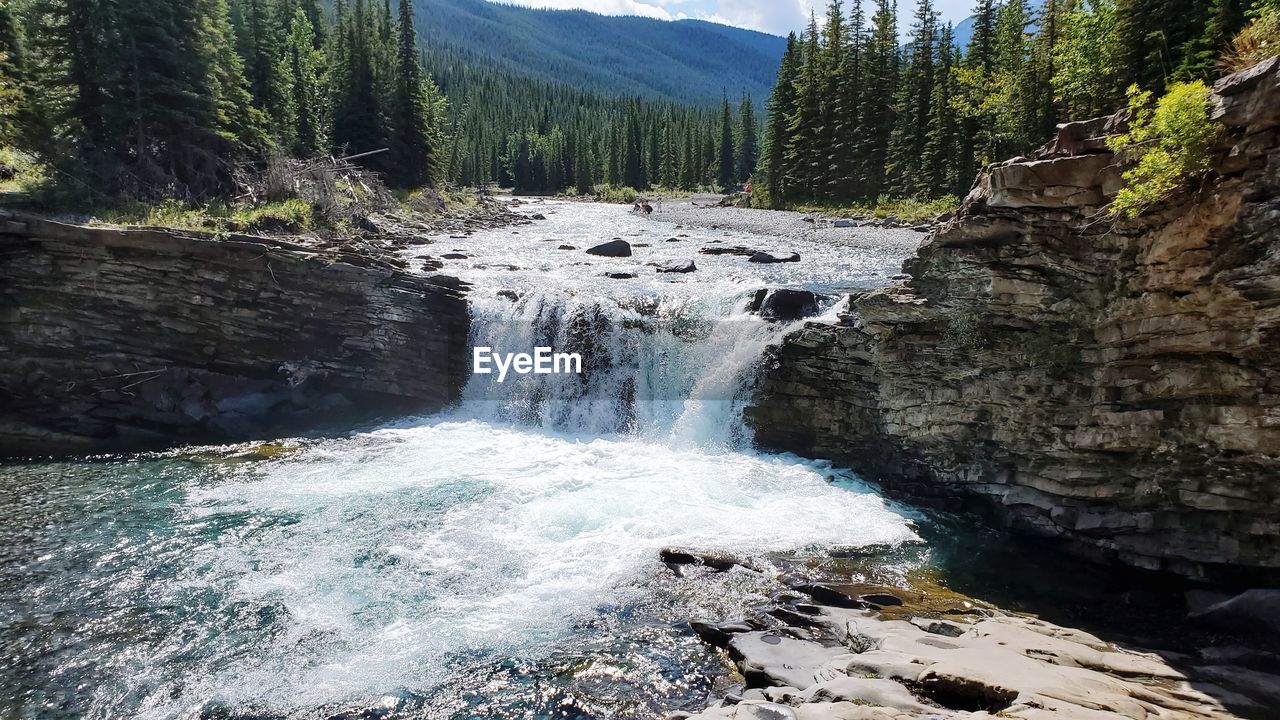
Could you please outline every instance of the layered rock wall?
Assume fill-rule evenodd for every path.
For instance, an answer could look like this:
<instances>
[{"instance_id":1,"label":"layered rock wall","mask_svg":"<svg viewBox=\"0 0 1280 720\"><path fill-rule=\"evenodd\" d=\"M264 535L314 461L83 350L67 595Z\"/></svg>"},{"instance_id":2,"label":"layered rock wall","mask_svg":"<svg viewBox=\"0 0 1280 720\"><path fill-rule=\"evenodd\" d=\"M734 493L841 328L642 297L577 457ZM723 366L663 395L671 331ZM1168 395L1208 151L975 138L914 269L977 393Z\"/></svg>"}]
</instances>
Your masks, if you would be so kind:
<instances>
[{"instance_id":1,"label":"layered rock wall","mask_svg":"<svg viewBox=\"0 0 1280 720\"><path fill-rule=\"evenodd\" d=\"M349 254L324 254L287 242L247 236L217 237L169 230L85 228L0 211L0 456L27 456L154 448L180 441L226 441L324 427L387 414L438 410L457 397L464 378L469 317L462 284L451 278L414 276L383 260Z\"/></svg>"},{"instance_id":2,"label":"layered rock wall","mask_svg":"<svg viewBox=\"0 0 1280 720\"><path fill-rule=\"evenodd\" d=\"M950 507L976 503L1015 529L1063 539L1078 551L1144 568L1259 583L1280 577L1280 58L1218 82L1213 97L1226 133L1212 177L1134 222L1113 222L1099 211L1120 187L1120 164L1090 132L1109 128L1115 119L1070 126L1034 159L1018 159L987 170L955 218L930 236L905 267L909 281L853 298L839 325L810 324L780 346L747 415L761 447L837 459L899 494Z\"/></svg>"}]
</instances>

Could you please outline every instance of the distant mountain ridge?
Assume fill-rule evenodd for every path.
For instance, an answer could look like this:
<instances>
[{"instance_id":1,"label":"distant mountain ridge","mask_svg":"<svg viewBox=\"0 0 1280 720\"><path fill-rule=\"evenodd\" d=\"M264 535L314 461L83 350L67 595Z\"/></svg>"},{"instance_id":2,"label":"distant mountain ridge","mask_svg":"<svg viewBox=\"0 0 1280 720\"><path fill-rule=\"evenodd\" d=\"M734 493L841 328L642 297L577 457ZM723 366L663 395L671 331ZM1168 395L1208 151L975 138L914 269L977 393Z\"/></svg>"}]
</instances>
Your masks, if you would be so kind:
<instances>
[{"instance_id":1,"label":"distant mountain ridge","mask_svg":"<svg viewBox=\"0 0 1280 720\"><path fill-rule=\"evenodd\" d=\"M605 16L578 10L546 10L475 0L414 0L418 29L429 53L432 47L447 47L484 60L495 69L611 95L629 95L703 105L718 102L724 93L734 100L745 90L759 103L768 98L786 42L785 38L698 20L665 21L629 16Z\"/></svg>"}]
</instances>

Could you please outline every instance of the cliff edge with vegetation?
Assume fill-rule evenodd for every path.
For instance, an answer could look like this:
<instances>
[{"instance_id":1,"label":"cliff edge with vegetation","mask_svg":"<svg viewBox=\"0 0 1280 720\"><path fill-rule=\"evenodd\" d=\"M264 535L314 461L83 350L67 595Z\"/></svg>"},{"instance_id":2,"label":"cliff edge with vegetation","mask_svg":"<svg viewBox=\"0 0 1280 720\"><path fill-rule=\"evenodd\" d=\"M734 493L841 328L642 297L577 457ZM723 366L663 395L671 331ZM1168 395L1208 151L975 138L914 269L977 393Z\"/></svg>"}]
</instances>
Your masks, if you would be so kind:
<instances>
[{"instance_id":1,"label":"cliff edge with vegetation","mask_svg":"<svg viewBox=\"0 0 1280 720\"><path fill-rule=\"evenodd\" d=\"M1208 177L1134 220L1111 220L1101 209L1120 189L1120 164L1105 146L1110 119L1068 125L1034 159L1018 158L986 170L956 216L929 237L904 269L911 277L900 285L853 297L837 325L809 324L778 348L748 413L761 447L838 460L897 494L951 508L976 504L1019 531L1062 539L1077 551L1134 566L1198 577L1274 583L1280 574L1280 313L1280 58L1221 79L1213 88L1214 116L1225 128Z\"/></svg>"},{"instance_id":2,"label":"cliff edge with vegetation","mask_svg":"<svg viewBox=\"0 0 1280 720\"><path fill-rule=\"evenodd\" d=\"M338 249L321 250L278 239L149 228L82 228L0 210L0 457L83 453L163 447L174 442L226 441L319 428L395 413L436 411L457 397L465 376L469 317L461 283L451 277L414 275L381 256Z\"/></svg>"}]
</instances>

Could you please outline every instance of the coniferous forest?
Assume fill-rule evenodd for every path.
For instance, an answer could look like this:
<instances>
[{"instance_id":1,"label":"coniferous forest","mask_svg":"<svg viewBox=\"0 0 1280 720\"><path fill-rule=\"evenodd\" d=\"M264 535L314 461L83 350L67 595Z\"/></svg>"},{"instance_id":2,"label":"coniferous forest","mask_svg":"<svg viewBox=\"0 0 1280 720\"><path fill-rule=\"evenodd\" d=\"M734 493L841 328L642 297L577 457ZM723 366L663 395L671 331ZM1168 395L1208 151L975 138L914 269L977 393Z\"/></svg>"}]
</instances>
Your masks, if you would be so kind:
<instances>
[{"instance_id":1,"label":"coniferous forest","mask_svg":"<svg viewBox=\"0 0 1280 720\"><path fill-rule=\"evenodd\" d=\"M1221 58L1252 17L1260 25L1274 25L1275 0L1046 0L1035 10L1027 0L979 0L973 11L972 36L965 47L956 47L951 24L941 24L931 0L920 0L904 44L900 45L895 2L878 0L869 6L855 0L847 10L842 0L831 0L824 21L813 17L806 32L790 36L769 107L763 153L761 193L768 204L873 202L881 198L933 198L966 193L982 165L1029 152L1049 139L1057 123L1101 115L1125 106L1130 86L1159 95L1171 83L1211 81L1222 73Z\"/></svg>"},{"instance_id":2,"label":"coniferous forest","mask_svg":"<svg viewBox=\"0 0 1280 720\"><path fill-rule=\"evenodd\" d=\"M1049 138L1056 123L1105 113L1124 105L1130 85L1159 94L1170 83L1212 79L1231 40L1252 19L1275 11L1272 0L1046 0L1036 9L1026 0L978 0L967 45L959 47L929 0L921 0L904 35L899 33L895 3L833 0L823 17L788 39L769 106L758 113L750 94L727 89L719 104L697 105L650 98L622 97L495 69L480 56L449 47L424 47L418 39L426 18L415 18L411 0L144 0L5 0L0 6L0 142L38 159L52 183L99 203L116 198L173 198L193 202L235 194L235 169L263 165L273 157L353 156L397 187L497 184L523 193L596 192L600 185L645 189L732 189L756 176L754 201L765 206L866 203L888 198L933 198L963 195L983 164L1028 152Z\"/></svg>"}]
</instances>

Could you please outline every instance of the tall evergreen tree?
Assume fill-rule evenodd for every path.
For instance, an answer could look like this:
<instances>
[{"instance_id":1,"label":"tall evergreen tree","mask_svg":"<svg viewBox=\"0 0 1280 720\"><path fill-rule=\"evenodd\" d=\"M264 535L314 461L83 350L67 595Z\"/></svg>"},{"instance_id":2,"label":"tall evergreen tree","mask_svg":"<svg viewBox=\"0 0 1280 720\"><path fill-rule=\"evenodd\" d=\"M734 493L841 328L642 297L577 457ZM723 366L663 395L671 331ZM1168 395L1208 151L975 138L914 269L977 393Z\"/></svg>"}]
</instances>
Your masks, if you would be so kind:
<instances>
[{"instance_id":1,"label":"tall evergreen tree","mask_svg":"<svg viewBox=\"0 0 1280 720\"><path fill-rule=\"evenodd\" d=\"M738 132L737 137L736 178L739 183L747 182L755 171L758 160L759 151L757 138L758 128L752 98L744 92L739 108Z\"/></svg>"},{"instance_id":2,"label":"tall evergreen tree","mask_svg":"<svg viewBox=\"0 0 1280 720\"><path fill-rule=\"evenodd\" d=\"M786 48L783 55L774 87L768 106L761 168L770 201L776 205L782 204L789 193L786 159L787 135L790 117L795 113L795 83L798 77L800 62L800 47L798 38L793 33L788 36Z\"/></svg>"},{"instance_id":3,"label":"tall evergreen tree","mask_svg":"<svg viewBox=\"0 0 1280 720\"><path fill-rule=\"evenodd\" d=\"M886 191L886 164L888 159L889 139L897 120L894 99L898 92L899 59L897 37L896 7L892 0L877 0L877 9L873 16L871 32L864 55L864 73L865 82L864 103L861 111L863 143L862 155L865 170L864 193L866 199L874 201Z\"/></svg>"},{"instance_id":4,"label":"tall evergreen tree","mask_svg":"<svg viewBox=\"0 0 1280 720\"><path fill-rule=\"evenodd\" d=\"M724 189L731 189L735 184L735 153L733 131L733 121L730 106L726 97L721 102L719 150L717 154L718 163L717 184Z\"/></svg>"},{"instance_id":5,"label":"tall evergreen tree","mask_svg":"<svg viewBox=\"0 0 1280 720\"><path fill-rule=\"evenodd\" d=\"M897 121L891 133L887 172L890 179L890 189L894 194L908 197L927 194L929 183L923 161L928 135L935 76L934 64L937 47L937 20L931 0L919 0L912 28L897 103Z\"/></svg>"},{"instance_id":6,"label":"tall evergreen tree","mask_svg":"<svg viewBox=\"0 0 1280 720\"><path fill-rule=\"evenodd\" d=\"M392 103L392 148L395 153L393 176L396 182L403 186L429 185L433 183L437 168L435 149L430 141L428 97L424 88L424 80L417 47L411 0L399 0L397 57L394 96Z\"/></svg>"}]
</instances>

